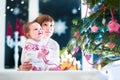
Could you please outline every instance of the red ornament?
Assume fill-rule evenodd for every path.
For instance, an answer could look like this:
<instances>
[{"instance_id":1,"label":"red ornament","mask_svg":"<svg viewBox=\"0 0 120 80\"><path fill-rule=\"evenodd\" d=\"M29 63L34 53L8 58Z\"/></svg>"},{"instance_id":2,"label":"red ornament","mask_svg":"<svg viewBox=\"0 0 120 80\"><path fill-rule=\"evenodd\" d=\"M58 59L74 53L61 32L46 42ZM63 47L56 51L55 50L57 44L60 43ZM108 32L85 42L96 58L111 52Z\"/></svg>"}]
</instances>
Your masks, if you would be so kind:
<instances>
[{"instance_id":1,"label":"red ornament","mask_svg":"<svg viewBox=\"0 0 120 80\"><path fill-rule=\"evenodd\" d=\"M98 30L98 28L95 24L92 28L91 26L91 31L93 32L97 32Z\"/></svg>"},{"instance_id":2,"label":"red ornament","mask_svg":"<svg viewBox=\"0 0 120 80\"><path fill-rule=\"evenodd\" d=\"M108 46L110 49L111 50L115 47L115 43L110 43L109 41Z\"/></svg>"},{"instance_id":3,"label":"red ornament","mask_svg":"<svg viewBox=\"0 0 120 80\"><path fill-rule=\"evenodd\" d=\"M89 60L91 59L91 55L90 54L88 55L89 54L85 55L86 59Z\"/></svg>"},{"instance_id":4,"label":"red ornament","mask_svg":"<svg viewBox=\"0 0 120 80\"><path fill-rule=\"evenodd\" d=\"M74 37L77 38L79 37L79 32L78 31L74 33Z\"/></svg>"},{"instance_id":5,"label":"red ornament","mask_svg":"<svg viewBox=\"0 0 120 80\"><path fill-rule=\"evenodd\" d=\"M114 19L110 21L107 26L108 26L109 31L110 33L113 32L119 33L120 25L120 24L118 24L116 19Z\"/></svg>"},{"instance_id":6,"label":"red ornament","mask_svg":"<svg viewBox=\"0 0 120 80\"><path fill-rule=\"evenodd\" d=\"M105 10L107 7L104 5L103 5L99 8Z\"/></svg>"}]
</instances>

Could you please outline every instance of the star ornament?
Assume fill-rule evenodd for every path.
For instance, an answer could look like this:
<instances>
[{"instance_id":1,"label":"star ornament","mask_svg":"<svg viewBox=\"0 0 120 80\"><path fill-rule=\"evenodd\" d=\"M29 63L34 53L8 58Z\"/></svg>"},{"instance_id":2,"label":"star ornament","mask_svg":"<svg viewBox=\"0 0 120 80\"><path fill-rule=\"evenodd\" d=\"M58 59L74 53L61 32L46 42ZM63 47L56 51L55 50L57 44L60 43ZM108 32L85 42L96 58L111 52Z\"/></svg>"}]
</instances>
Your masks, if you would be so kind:
<instances>
[{"instance_id":1,"label":"star ornament","mask_svg":"<svg viewBox=\"0 0 120 80\"><path fill-rule=\"evenodd\" d=\"M58 35L59 36L61 36L61 34L65 34L66 32L67 27L65 21L58 20L55 24L55 29L54 33Z\"/></svg>"}]
</instances>

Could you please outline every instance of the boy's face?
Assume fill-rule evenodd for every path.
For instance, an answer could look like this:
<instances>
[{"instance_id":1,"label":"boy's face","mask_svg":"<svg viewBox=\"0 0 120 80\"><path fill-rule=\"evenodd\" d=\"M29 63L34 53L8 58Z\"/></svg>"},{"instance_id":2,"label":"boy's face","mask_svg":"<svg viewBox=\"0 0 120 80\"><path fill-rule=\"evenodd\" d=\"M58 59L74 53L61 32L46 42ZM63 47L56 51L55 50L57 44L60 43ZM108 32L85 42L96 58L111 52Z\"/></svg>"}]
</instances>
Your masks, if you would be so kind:
<instances>
[{"instance_id":1,"label":"boy's face","mask_svg":"<svg viewBox=\"0 0 120 80\"><path fill-rule=\"evenodd\" d=\"M45 38L49 38L53 35L54 29L54 23L49 21L44 21L41 26L42 26L42 28L44 32L44 36Z\"/></svg>"},{"instance_id":2,"label":"boy's face","mask_svg":"<svg viewBox=\"0 0 120 80\"><path fill-rule=\"evenodd\" d=\"M38 41L42 39L43 37L43 32L42 28L38 23L34 22L35 23L32 23L29 27L30 30L28 34L30 38L35 39L33 40Z\"/></svg>"}]
</instances>

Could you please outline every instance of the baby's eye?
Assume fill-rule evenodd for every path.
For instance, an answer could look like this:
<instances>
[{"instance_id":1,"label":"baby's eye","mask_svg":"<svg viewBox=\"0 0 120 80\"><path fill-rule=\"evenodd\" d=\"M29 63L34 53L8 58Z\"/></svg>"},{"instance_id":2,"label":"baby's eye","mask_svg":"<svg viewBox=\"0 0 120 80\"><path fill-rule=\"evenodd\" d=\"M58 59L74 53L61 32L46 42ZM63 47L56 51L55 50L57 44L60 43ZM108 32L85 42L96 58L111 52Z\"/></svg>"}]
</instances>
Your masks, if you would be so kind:
<instances>
[{"instance_id":1,"label":"baby's eye","mask_svg":"<svg viewBox=\"0 0 120 80\"><path fill-rule=\"evenodd\" d=\"M38 30L36 27L34 30Z\"/></svg>"},{"instance_id":2,"label":"baby's eye","mask_svg":"<svg viewBox=\"0 0 120 80\"><path fill-rule=\"evenodd\" d=\"M53 27L52 23L50 26L51 27Z\"/></svg>"}]
</instances>

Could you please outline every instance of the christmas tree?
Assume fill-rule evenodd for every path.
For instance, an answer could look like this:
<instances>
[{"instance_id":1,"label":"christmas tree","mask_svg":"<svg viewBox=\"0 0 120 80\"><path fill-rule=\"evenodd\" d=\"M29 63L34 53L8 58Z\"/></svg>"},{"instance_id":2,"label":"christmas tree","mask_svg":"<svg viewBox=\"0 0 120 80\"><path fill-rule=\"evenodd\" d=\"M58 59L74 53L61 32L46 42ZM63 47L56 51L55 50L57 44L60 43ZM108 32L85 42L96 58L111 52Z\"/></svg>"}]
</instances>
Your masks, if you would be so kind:
<instances>
[{"instance_id":1,"label":"christmas tree","mask_svg":"<svg viewBox=\"0 0 120 80\"><path fill-rule=\"evenodd\" d=\"M83 5L87 5L87 6L90 10L89 14L91 15L84 18L80 18L80 17L73 20L73 24L71 32L71 39L66 47L67 50L69 54L73 54L73 58L74 57L80 56L78 55L75 56L80 49L85 55L86 59L89 59L86 54L95 54L97 55L104 60L111 61L117 60L120 59L120 25L120 0L85 0L84 1ZM73 53L74 51L74 55ZM64 49L65 51L65 48Z\"/></svg>"}]
</instances>

